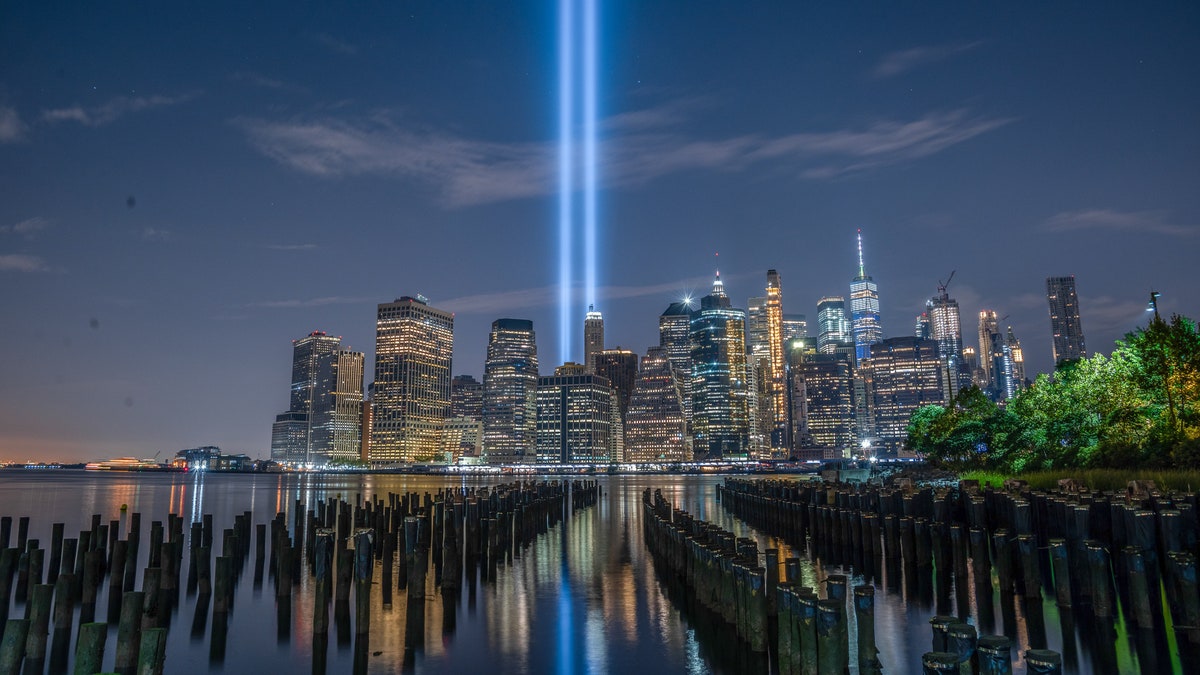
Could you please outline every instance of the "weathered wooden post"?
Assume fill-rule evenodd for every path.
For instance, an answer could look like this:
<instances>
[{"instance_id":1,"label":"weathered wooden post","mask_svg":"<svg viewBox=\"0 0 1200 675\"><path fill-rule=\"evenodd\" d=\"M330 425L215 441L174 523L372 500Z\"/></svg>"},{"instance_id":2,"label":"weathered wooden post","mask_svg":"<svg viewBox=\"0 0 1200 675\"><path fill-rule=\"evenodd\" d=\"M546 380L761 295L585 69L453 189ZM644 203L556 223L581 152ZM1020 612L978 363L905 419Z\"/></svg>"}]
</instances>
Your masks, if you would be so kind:
<instances>
[{"instance_id":1,"label":"weathered wooden post","mask_svg":"<svg viewBox=\"0 0 1200 675\"><path fill-rule=\"evenodd\" d=\"M874 587L868 584L863 584L854 587L854 603L858 640L857 657L859 672L863 675L882 673L882 666L878 659L878 650L876 646L874 622L875 592Z\"/></svg>"},{"instance_id":2,"label":"weathered wooden post","mask_svg":"<svg viewBox=\"0 0 1200 675\"><path fill-rule=\"evenodd\" d=\"M129 675L135 672L141 641L141 615L144 602L144 593L140 591L130 591L123 594L118 630L114 669L122 675Z\"/></svg>"},{"instance_id":3,"label":"weathered wooden post","mask_svg":"<svg viewBox=\"0 0 1200 675\"><path fill-rule=\"evenodd\" d=\"M844 600L830 599L818 600L816 608L816 630L818 669L819 673L843 673L847 671L849 660L849 654L843 647L843 635L846 631Z\"/></svg>"},{"instance_id":4,"label":"weathered wooden post","mask_svg":"<svg viewBox=\"0 0 1200 675\"><path fill-rule=\"evenodd\" d=\"M959 668L956 654L947 652L925 652L922 657L922 667L924 675L959 675Z\"/></svg>"},{"instance_id":5,"label":"weathered wooden post","mask_svg":"<svg viewBox=\"0 0 1200 675\"><path fill-rule=\"evenodd\" d=\"M1030 649L1025 652L1025 658L1027 666L1027 672L1031 675L1062 675L1062 656L1056 651L1040 649Z\"/></svg>"},{"instance_id":6,"label":"weathered wooden post","mask_svg":"<svg viewBox=\"0 0 1200 675\"><path fill-rule=\"evenodd\" d=\"M102 670L103 654L107 636L107 623L90 622L81 624L76 649L74 675L92 675Z\"/></svg>"},{"instance_id":7,"label":"weathered wooden post","mask_svg":"<svg viewBox=\"0 0 1200 675\"><path fill-rule=\"evenodd\" d=\"M0 674L7 675L17 675L20 671L21 664L24 658L26 642L30 625L30 619L8 619L4 627L3 637L0 641Z\"/></svg>"},{"instance_id":8,"label":"weathered wooden post","mask_svg":"<svg viewBox=\"0 0 1200 675\"><path fill-rule=\"evenodd\" d=\"M361 636L369 633L370 625L370 593L374 563L372 548L373 530L369 529L360 529L355 532L354 542L356 594L355 601L355 623L356 633Z\"/></svg>"},{"instance_id":9,"label":"weathered wooden post","mask_svg":"<svg viewBox=\"0 0 1200 675\"><path fill-rule=\"evenodd\" d=\"M977 651L979 670L979 675L1011 675L1012 671L1011 664L1011 640L1004 636L985 636L979 638L977 642Z\"/></svg>"},{"instance_id":10,"label":"weathered wooden post","mask_svg":"<svg viewBox=\"0 0 1200 675\"><path fill-rule=\"evenodd\" d=\"M25 660L31 664L40 664L44 662L52 607L51 605L54 588L51 584L36 584L31 588L30 599L29 630L25 646ZM31 671L41 672L41 667L33 667Z\"/></svg>"},{"instance_id":11,"label":"weathered wooden post","mask_svg":"<svg viewBox=\"0 0 1200 675\"><path fill-rule=\"evenodd\" d=\"M163 675L166 655L167 632L165 628L152 628L143 632L139 651L137 675Z\"/></svg>"}]
</instances>

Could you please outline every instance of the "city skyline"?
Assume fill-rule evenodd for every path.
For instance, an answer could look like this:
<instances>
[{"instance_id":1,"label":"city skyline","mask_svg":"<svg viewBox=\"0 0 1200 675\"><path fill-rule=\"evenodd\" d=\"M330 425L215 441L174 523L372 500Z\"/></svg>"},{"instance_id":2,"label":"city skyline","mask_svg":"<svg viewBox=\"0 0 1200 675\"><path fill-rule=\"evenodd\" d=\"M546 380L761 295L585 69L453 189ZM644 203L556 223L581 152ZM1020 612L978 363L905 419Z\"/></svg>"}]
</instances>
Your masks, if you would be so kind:
<instances>
[{"instance_id":1,"label":"city skyline","mask_svg":"<svg viewBox=\"0 0 1200 675\"><path fill-rule=\"evenodd\" d=\"M0 171L8 197L0 206L0 313L10 320L0 348L16 355L0 393L0 459L89 459L209 445L265 457L273 418L289 407L281 389L291 356L280 345L321 329L373 363L375 305L418 292L455 316L453 373L482 377L488 325L502 316L533 320L541 354L559 354L557 306L561 290L585 313L584 289L557 285L554 6L381 8L371 15L321 8L301 18L274 6L246 7L234 29L219 21L183 21L174 9L82 8L62 13L39 4L9 3L0 12ZM782 313L806 315L815 337L818 298L849 295L855 266L854 231L862 229L885 337L904 336L951 269L965 335L982 309L1009 316L1029 377L1054 368L1045 279L1073 274L1089 353L1110 351L1113 341L1144 322L1149 291L1161 291L1160 311L1196 316L1200 273L1192 263L1200 212L1196 195L1200 46L1192 36L1200 8L1181 3L1154 7L968 8L950 4L919 9L766 5L681 13L669 7L601 7L600 189L596 307L605 317L606 343L642 354L658 341L656 318L669 303L706 292L719 250L723 280L736 308L763 292L762 272L775 268L786 282Z\"/></svg>"}]
</instances>

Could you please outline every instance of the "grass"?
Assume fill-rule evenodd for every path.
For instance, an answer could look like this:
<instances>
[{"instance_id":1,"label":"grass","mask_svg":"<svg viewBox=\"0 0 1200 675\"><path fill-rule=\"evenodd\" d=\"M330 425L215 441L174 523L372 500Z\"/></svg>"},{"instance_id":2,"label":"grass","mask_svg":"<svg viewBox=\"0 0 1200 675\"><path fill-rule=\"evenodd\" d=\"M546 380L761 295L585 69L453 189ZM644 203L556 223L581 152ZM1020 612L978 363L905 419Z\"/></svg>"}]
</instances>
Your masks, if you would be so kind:
<instances>
[{"instance_id":1,"label":"grass","mask_svg":"<svg viewBox=\"0 0 1200 675\"><path fill-rule=\"evenodd\" d=\"M1059 479L1071 478L1093 489L1109 491L1124 491L1130 480L1153 480L1160 491L1190 491L1200 489L1200 471L1192 470L1128 470L1106 469L1078 469L1073 470L1039 471L1015 475L984 471L970 471L961 475L962 479L978 480L982 486L1002 487L1004 480L1014 478L1026 481L1034 489L1057 489Z\"/></svg>"}]
</instances>

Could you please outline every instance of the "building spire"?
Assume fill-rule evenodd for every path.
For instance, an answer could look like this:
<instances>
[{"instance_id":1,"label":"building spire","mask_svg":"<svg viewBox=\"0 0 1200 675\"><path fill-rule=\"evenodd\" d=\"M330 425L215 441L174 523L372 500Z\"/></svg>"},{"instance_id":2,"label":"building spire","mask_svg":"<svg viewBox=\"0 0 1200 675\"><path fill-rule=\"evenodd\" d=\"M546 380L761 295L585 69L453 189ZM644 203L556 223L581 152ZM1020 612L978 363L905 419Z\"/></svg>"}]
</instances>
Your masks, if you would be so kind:
<instances>
[{"instance_id":1,"label":"building spire","mask_svg":"<svg viewBox=\"0 0 1200 675\"><path fill-rule=\"evenodd\" d=\"M858 266L859 264L858 273L858 278L862 279L866 278L863 254L863 249L861 231L861 227L857 231Z\"/></svg>"},{"instance_id":2,"label":"building spire","mask_svg":"<svg viewBox=\"0 0 1200 675\"><path fill-rule=\"evenodd\" d=\"M721 283L721 270L719 267L716 271L716 276L713 280L713 294L720 298L725 298L725 283ZM716 253L715 257L720 257L720 253Z\"/></svg>"}]
</instances>

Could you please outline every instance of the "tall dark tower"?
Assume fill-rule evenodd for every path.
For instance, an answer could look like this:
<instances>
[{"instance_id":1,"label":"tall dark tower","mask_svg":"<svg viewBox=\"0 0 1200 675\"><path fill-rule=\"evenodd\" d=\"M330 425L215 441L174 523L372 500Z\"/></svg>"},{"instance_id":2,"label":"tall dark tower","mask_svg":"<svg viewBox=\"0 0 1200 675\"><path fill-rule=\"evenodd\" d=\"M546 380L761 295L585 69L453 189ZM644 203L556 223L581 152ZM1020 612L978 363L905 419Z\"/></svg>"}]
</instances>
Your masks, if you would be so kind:
<instances>
[{"instance_id":1,"label":"tall dark tower","mask_svg":"<svg viewBox=\"0 0 1200 675\"><path fill-rule=\"evenodd\" d=\"M1085 358L1087 355L1081 323L1078 299L1076 293L1075 277L1073 275L1062 277L1047 277L1047 293L1053 338L1053 353L1056 365L1068 360Z\"/></svg>"},{"instance_id":2,"label":"tall dark tower","mask_svg":"<svg viewBox=\"0 0 1200 675\"><path fill-rule=\"evenodd\" d=\"M531 320L504 318L493 322L490 334L485 365L482 404L483 444L489 463L533 462L536 458L537 387L539 375L535 333Z\"/></svg>"},{"instance_id":3,"label":"tall dark tower","mask_svg":"<svg viewBox=\"0 0 1200 675\"><path fill-rule=\"evenodd\" d=\"M691 318L693 420L692 425L693 447L697 458L718 459L733 456L747 457L751 448L750 430L749 391L745 337L746 315L741 309L733 309L717 272L711 294L702 298L700 308Z\"/></svg>"}]
</instances>

